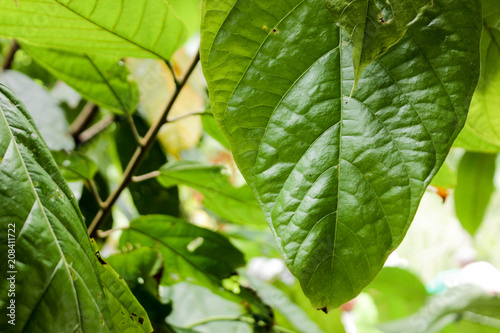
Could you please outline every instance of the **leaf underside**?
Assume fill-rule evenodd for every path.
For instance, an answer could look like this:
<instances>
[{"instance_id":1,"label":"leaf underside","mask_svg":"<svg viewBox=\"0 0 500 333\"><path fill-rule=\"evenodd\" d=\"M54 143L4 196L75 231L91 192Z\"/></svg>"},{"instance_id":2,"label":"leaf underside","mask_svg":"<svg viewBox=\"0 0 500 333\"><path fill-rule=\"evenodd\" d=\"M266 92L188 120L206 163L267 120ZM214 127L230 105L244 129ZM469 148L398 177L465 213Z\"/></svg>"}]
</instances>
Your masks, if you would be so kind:
<instances>
[{"instance_id":1,"label":"leaf underside","mask_svg":"<svg viewBox=\"0 0 500 333\"><path fill-rule=\"evenodd\" d=\"M459 1L445 0L435 1L408 30L404 37L385 54L366 67L352 98L348 99L355 80L351 45L335 24L324 4L315 0L296 0L284 2L220 0L204 0L203 8L201 58L208 84L213 113L219 126L229 141L237 164L259 201L288 266L297 278L314 306L326 310L336 307L356 296L378 273L387 257L400 243L412 220L425 189L443 162L466 117L468 108L479 74L479 40L481 29L480 3L476 0Z\"/></svg>"}]
</instances>

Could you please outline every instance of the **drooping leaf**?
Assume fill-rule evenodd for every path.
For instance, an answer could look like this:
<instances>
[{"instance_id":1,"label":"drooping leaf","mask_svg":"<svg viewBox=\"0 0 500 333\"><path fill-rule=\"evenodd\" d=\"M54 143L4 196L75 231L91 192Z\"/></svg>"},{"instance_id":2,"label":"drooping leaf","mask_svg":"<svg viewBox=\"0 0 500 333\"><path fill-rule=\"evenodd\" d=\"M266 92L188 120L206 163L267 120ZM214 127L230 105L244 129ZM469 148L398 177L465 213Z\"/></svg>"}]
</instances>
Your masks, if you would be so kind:
<instances>
[{"instance_id":1,"label":"drooping leaf","mask_svg":"<svg viewBox=\"0 0 500 333\"><path fill-rule=\"evenodd\" d=\"M402 38L411 24L415 21L422 12L431 2L431 0L387 0L378 2L375 0L323 0L333 17L335 21L343 30L353 45L352 55L354 70L355 88L365 68L376 59L382 55Z\"/></svg>"},{"instance_id":2,"label":"drooping leaf","mask_svg":"<svg viewBox=\"0 0 500 333\"><path fill-rule=\"evenodd\" d=\"M2 274L14 274L16 281L16 306L15 327L2 320L0 330L12 332L64 332L68 331L93 332L114 332L116 327L137 332L151 332L151 325L141 306L109 267L104 267L95 248L88 238L82 217L74 197L59 170L33 120L24 106L5 85L0 85L0 234L7 240L7 233L15 235L15 247L9 247L6 241L0 244L1 251L0 258ZM142 324L127 317L118 321L113 311L119 305L122 310L140 314L143 318ZM0 306L5 309L12 299L8 297L9 281L3 278L0 284ZM7 261L8 248L15 248L15 262Z\"/></svg>"},{"instance_id":3,"label":"drooping leaf","mask_svg":"<svg viewBox=\"0 0 500 333\"><path fill-rule=\"evenodd\" d=\"M227 221L235 223L260 225L265 224L265 219L262 211L259 205L249 187L245 185L241 187L237 188L231 185L227 175L223 174L223 169L219 166L190 161L182 161L165 164L160 170L161 174L157 179L163 186L168 187L176 185L185 185L193 188L199 191L203 194L203 205L208 209Z\"/></svg>"},{"instance_id":4,"label":"drooping leaf","mask_svg":"<svg viewBox=\"0 0 500 333\"><path fill-rule=\"evenodd\" d=\"M66 150L71 151L74 147L74 142L69 133L69 125L65 117L64 112L58 105L58 101L48 93L46 89L24 74L12 70L8 70L0 74L0 82L8 86L24 103L30 111L30 113L48 146L52 150Z\"/></svg>"},{"instance_id":5,"label":"drooping leaf","mask_svg":"<svg viewBox=\"0 0 500 333\"><path fill-rule=\"evenodd\" d=\"M96 55L66 51L34 46L29 44L22 44L22 48L36 61L45 68L53 75L66 83L77 91L87 99L92 101L101 106L118 114L131 113L135 111L139 98L137 85L128 78L129 72L127 68L122 63L119 57L104 55Z\"/></svg>"},{"instance_id":6,"label":"drooping leaf","mask_svg":"<svg viewBox=\"0 0 500 333\"><path fill-rule=\"evenodd\" d=\"M500 7L497 1L493 0L483 0L483 31L481 41L481 76L471 104L469 115L463 133L457 138L457 146L465 148L469 150L485 152L489 153L500 152L500 38Z\"/></svg>"},{"instance_id":7,"label":"drooping leaf","mask_svg":"<svg viewBox=\"0 0 500 333\"><path fill-rule=\"evenodd\" d=\"M278 2L204 0L201 55L204 72L208 82L212 109L217 122L230 142L236 163L260 202L289 268L295 275L316 308L334 308L354 297L375 277L389 254L401 241L411 222L424 191L443 162L454 140L465 122L468 107L479 73L479 40L481 29L480 3L476 0L457 1L439 0L411 25L402 39L365 69L363 76L349 101L354 79L351 47L323 4L314 0Z\"/></svg>"},{"instance_id":8,"label":"drooping leaf","mask_svg":"<svg viewBox=\"0 0 500 333\"><path fill-rule=\"evenodd\" d=\"M492 194L494 189L495 162L496 158L496 154L486 154L482 153L466 152L462 158L458 170L457 186L454 194L456 214L463 227L473 236L480 226L482 222Z\"/></svg>"},{"instance_id":9,"label":"drooping leaf","mask_svg":"<svg viewBox=\"0 0 500 333\"><path fill-rule=\"evenodd\" d=\"M131 222L129 228L123 231L120 241L121 248L144 246L152 247L159 250L163 258L165 267L162 278L162 284L168 285L183 281L190 281L208 287L214 292L224 297L237 302L246 301L254 311L263 315L263 319L267 321L271 320L269 310L251 290L241 287L238 294L225 290L222 285L222 280L229 277L235 273L237 267L244 265L244 255L230 243L224 236L209 230L195 226L187 222L170 216L160 215L150 215L141 217Z\"/></svg>"},{"instance_id":10,"label":"drooping leaf","mask_svg":"<svg viewBox=\"0 0 500 333\"><path fill-rule=\"evenodd\" d=\"M408 271L397 267L384 267L372 283L365 288L364 292L368 293L373 298L379 314L379 321L383 322L386 321L399 319L413 314L423 306L426 300L427 294L425 287L419 279L415 275Z\"/></svg>"},{"instance_id":11,"label":"drooping leaf","mask_svg":"<svg viewBox=\"0 0 500 333\"><path fill-rule=\"evenodd\" d=\"M188 35L186 25L173 8L170 1L185 1L183 0L125 0L118 3L106 1L90 0L43 0L39 1L21 1L17 4L13 1L2 1L0 8L2 15L0 19L0 36L10 37L39 46L50 47L93 54L100 53L118 56L147 57L155 57L163 59L169 59L176 49L183 45Z\"/></svg>"},{"instance_id":12,"label":"drooping leaf","mask_svg":"<svg viewBox=\"0 0 500 333\"><path fill-rule=\"evenodd\" d=\"M52 155L58 165L62 175L67 182L93 179L98 170L97 164L91 159L85 155L79 152L75 151L69 153L65 151L53 151Z\"/></svg>"}]
</instances>

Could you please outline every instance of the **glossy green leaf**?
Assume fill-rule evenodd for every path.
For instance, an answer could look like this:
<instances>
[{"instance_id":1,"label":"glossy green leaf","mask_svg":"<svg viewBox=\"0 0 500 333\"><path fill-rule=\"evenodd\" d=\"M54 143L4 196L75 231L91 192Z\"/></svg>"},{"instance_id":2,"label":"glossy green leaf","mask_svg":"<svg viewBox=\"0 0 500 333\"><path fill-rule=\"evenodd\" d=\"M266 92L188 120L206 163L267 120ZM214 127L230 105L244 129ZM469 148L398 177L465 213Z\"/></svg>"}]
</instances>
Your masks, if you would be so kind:
<instances>
[{"instance_id":1,"label":"glossy green leaf","mask_svg":"<svg viewBox=\"0 0 500 333\"><path fill-rule=\"evenodd\" d=\"M353 61L355 82L354 87L356 86L365 68L376 59L385 53L388 49L399 41L404 35L408 28L431 2L431 0L387 0L379 2L375 0L323 0L333 17L335 21L343 30L353 45L352 55Z\"/></svg>"},{"instance_id":2,"label":"glossy green leaf","mask_svg":"<svg viewBox=\"0 0 500 333\"><path fill-rule=\"evenodd\" d=\"M16 282L15 298L8 297L9 281L4 278L0 283L0 306L5 309L13 298L16 303L15 327L10 325L2 318L0 330L12 332L115 332L117 327L122 328L118 331L151 332L151 325L141 306L109 267L104 267L94 246L89 240L80 211L72 194L26 108L5 85L0 85L0 233L4 239L14 239L6 234L15 235L15 246L8 247L7 242L0 243L0 261L3 273L15 275ZM140 314L144 319L142 324L127 318L117 320L114 310L119 307L125 312ZM8 249L15 249L15 263L7 260Z\"/></svg>"},{"instance_id":3,"label":"glossy green leaf","mask_svg":"<svg viewBox=\"0 0 500 333\"><path fill-rule=\"evenodd\" d=\"M97 164L91 159L85 155L79 152L75 151L69 153L65 151L53 151L52 155L57 163L64 178L67 182L93 179L98 170Z\"/></svg>"},{"instance_id":4,"label":"glossy green leaf","mask_svg":"<svg viewBox=\"0 0 500 333\"><path fill-rule=\"evenodd\" d=\"M471 104L469 115L463 133L457 138L457 146L465 148L469 150L487 152L500 152L500 7L497 0L483 0L483 30L481 42L481 76Z\"/></svg>"},{"instance_id":5,"label":"glossy green leaf","mask_svg":"<svg viewBox=\"0 0 500 333\"><path fill-rule=\"evenodd\" d=\"M212 109L217 122L231 144L235 161L260 202L289 268L295 275L316 308L334 308L356 296L378 273L390 252L400 243L411 222L424 191L440 167L465 121L470 100L479 75L479 40L481 29L480 3L476 0L436 0L408 30L400 41L366 68L350 100L354 79L351 47L323 4L315 0L295 0L285 2L204 0L201 55L204 72L208 82Z\"/></svg>"},{"instance_id":6,"label":"glossy green leaf","mask_svg":"<svg viewBox=\"0 0 500 333\"><path fill-rule=\"evenodd\" d=\"M462 225L471 235L475 234L482 222L492 194L494 189L495 162L496 158L496 154L489 154L466 152L462 158L458 170L457 186L454 193L455 206L456 214Z\"/></svg>"},{"instance_id":7,"label":"glossy green leaf","mask_svg":"<svg viewBox=\"0 0 500 333\"><path fill-rule=\"evenodd\" d=\"M181 162L168 163L159 170L161 174L157 179L163 186L168 187L175 185L185 185L193 188L199 191L203 194L203 205L208 209L223 219L227 221L235 223L265 225L265 220L264 215L250 188L246 185L236 188L230 184L228 176L223 173L223 167L191 161L179 161Z\"/></svg>"},{"instance_id":8,"label":"glossy green leaf","mask_svg":"<svg viewBox=\"0 0 500 333\"><path fill-rule=\"evenodd\" d=\"M171 2L184 0L125 0L118 3L114 2L93 0L41 0L33 1L2 1L0 7L2 14L0 18L0 36L11 37L40 46L56 48L93 54L100 53L118 56L153 57L167 59L188 39L187 26L175 11Z\"/></svg>"},{"instance_id":9,"label":"glossy green leaf","mask_svg":"<svg viewBox=\"0 0 500 333\"><path fill-rule=\"evenodd\" d=\"M406 270L395 267L384 267L371 284L365 288L364 292L368 293L373 298L379 314L379 320L381 322L398 319L411 315L421 308L425 303L427 297L427 293L425 287L417 276Z\"/></svg>"},{"instance_id":10,"label":"glossy green leaf","mask_svg":"<svg viewBox=\"0 0 500 333\"><path fill-rule=\"evenodd\" d=\"M163 257L165 267L161 284L168 285L183 281L190 281L209 288L214 292L233 301L241 302L243 300L251 305L252 310L262 314L266 320L270 320L271 316L268 309L253 292L245 288L241 287L239 294L235 294L226 290L222 286L222 280L235 274L236 268L245 265L243 254L230 243L224 236L209 230L195 226L187 222L170 216L160 215L150 215L141 217L131 222L130 227L123 231L120 241L121 248L146 246L158 249Z\"/></svg>"},{"instance_id":11,"label":"glossy green leaf","mask_svg":"<svg viewBox=\"0 0 500 333\"><path fill-rule=\"evenodd\" d=\"M28 108L32 117L41 133L44 140L51 150L66 150L71 151L74 147L74 140L69 134L69 125L65 117L64 111L59 107L58 102L45 88L26 75L13 70L9 70L0 74L0 82L8 86Z\"/></svg>"},{"instance_id":12,"label":"glossy green leaf","mask_svg":"<svg viewBox=\"0 0 500 333\"><path fill-rule=\"evenodd\" d=\"M137 85L128 78L129 72L127 68L122 63L119 57L104 55L95 55L83 53L77 53L69 51L64 51L41 47L37 47L29 44L23 44L22 47L30 56L53 75L66 83L80 93L83 97L94 102L100 106L119 114L134 112L138 104L139 96Z\"/></svg>"}]
</instances>

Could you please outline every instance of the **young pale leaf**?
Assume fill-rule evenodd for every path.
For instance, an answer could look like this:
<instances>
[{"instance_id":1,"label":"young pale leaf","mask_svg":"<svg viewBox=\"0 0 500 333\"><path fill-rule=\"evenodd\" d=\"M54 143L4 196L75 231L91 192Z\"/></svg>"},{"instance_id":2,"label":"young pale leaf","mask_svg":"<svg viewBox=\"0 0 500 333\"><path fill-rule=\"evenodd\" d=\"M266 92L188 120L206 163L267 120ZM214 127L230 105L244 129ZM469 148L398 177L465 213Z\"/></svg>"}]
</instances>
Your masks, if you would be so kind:
<instances>
[{"instance_id":1,"label":"young pale leaf","mask_svg":"<svg viewBox=\"0 0 500 333\"><path fill-rule=\"evenodd\" d=\"M171 2L184 0L124 0L119 3L106 1L90 0L42 0L38 1L20 1L18 5L13 1L1 1L0 8L2 14L0 18L0 36L11 37L39 46L50 47L93 54L100 53L118 56L145 57L155 57L163 59L169 59L176 49L182 46L188 36L186 25L172 7Z\"/></svg>"},{"instance_id":2,"label":"young pale leaf","mask_svg":"<svg viewBox=\"0 0 500 333\"><path fill-rule=\"evenodd\" d=\"M494 180L496 155L470 152L466 152L462 158L458 169L457 184L454 194L455 206L456 214L462 225L466 231L473 236L480 226L482 222L492 194L494 190Z\"/></svg>"},{"instance_id":3,"label":"young pale leaf","mask_svg":"<svg viewBox=\"0 0 500 333\"><path fill-rule=\"evenodd\" d=\"M6 239L15 239L15 246L1 242L0 261L4 275L10 274L15 277L16 288L15 293L16 307L15 326L8 325L4 319L0 323L0 330L12 332L116 332L116 327L137 332L148 332L152 330L149 320L141 306L109 267L102 267L98 252L88 238L82 217L72 193L60 173L54 160L26 108L5 86L0 85L0 234ZM3 278L0 284L0 306L5 309L14 298L8 296L9 281ZM132 321L129 317L117 319L113 312L118 303L122 310L139 314L144 318L143 322ZM15 249L15 261L7 261L8 249Z\"/></svg>"},{"instance_id":4,"label":"young pale leaf","mask_svg":"<svg viewBox=\"0 0 500 333\"><path fill-rule=\"evenodd\" d=\"M36 61L53 75L68 84L86 98L105 108L119 114L134 112L137 106L139 98L138 88L136 83L128 79L129 71L121 62L119 57L104 55L94 55L83 53L78 53L34 46L29 44L22 44L22 48Z\"/></svg>"},{"instance_id":5,"label":"young pale leaf","mask_svg":"<svg viewBox=\"0 0 500 333\"><path fill-rule=\"evenodd\" d=\"M259 200L288 266L301 283L303 290L317 308L334 308L356 296L378 273L387 257L401 242L412 220L425 189L442 164L454 140L465 122L468 108L479 74L479 41L481 30L481 9L479 0L436 0L408 30L404 37L386 53L368 66L350 100L355 75L352 63L352 49L322 2L314 0L295 0L285 2L204 0L201 57L216 121L230 142L238 166Z\"/></svg>"},{"instance_id":6,"label":"young pale leaf","mask_svg":"<svg viewBox=\"0 0 500 333\"><path fill-rule=\"evenodd\" d=\"M500 6L497 0L483 0L483 30L481 42L481 76L477 88L473 97L469 114L463 133L458 137L457 146L470 150L490 153L495 152L500 152Z\"/></svg>"},{"instance_id":7,"label":"young pale leaf","mask_svg":"<svg viewBox=\"0 0 500 333\"><path fill-rule=\"evenodd\" d=\"M379 3L375 0L323 0L333 17L335 21L343 30L353 44L352 54L354 70L355 88L365 68L376 59L382 55L402 38L410 25L414 22L422 12L431 2L431 0L385 0Z\"/></svg>"},{"instance_id":8,"label":"young pale leaf","mask_svg":"<svg viewBox=\"0 0 500 333\"><path fill-rule=\"evenodd\" d=\"M191 161L183 161L165 164L160 170L161 174L157 179L163 186L168 187L176 185L185 185L193 188L199 191L203 194L203 205L208 209L225 220L231 222L235 223L259 225L265 225L265 218L259 205L250 189L247 185L237 188L231 185L229 181L228 176L222 173L222 168L218 166Z\"/></svg>"}]
</instances>

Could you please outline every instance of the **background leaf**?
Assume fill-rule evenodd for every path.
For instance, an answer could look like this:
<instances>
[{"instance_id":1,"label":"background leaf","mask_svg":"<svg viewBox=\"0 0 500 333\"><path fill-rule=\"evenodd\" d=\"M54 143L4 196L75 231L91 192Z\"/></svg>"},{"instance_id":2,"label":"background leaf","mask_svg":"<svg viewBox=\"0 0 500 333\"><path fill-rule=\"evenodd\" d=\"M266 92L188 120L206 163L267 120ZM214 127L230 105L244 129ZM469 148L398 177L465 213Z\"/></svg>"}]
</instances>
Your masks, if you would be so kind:
<instances>
[{"instance_id":1,"label":"background leaf","mask_svg":"<svg viewBox=\"0 0 500 333\"><path fill-rule=\"evenodd\" d=\"M0 74L0 82L8 86L26 105L28 109L50 150L66 150L71 151L74 147L74 142L69 133L69 125L65 117L64 111L60 108L57 100L42 86L24 74L12 70L8 70Z\"/></svg>"},{"instance_id":2,"label":"background leaf","mask_svg":"<svg viewBox=\"0 0 500 333\"><path fill-rule=\"evenodd\" d=\"M147 316L130 292L126 291L114 272L109 267L103 268L98 254L88 238L82 217L72 193L62 177L52 156L24 105L5 86L0 85L0 233L5 240L10 223L15 225L16 243L16 267L7 267L7 243L2 242L0 260L3 272L16 270L16 299L20 302L16 308L16 326L9 326L2 320L0 330L14 332L60 332L69 331L96 332L109 332L115 327L126 329L135 328L146 333L152 330ZM118 320L113 312L117 305L122 309L139 314L144 318L142 324L127 318ZM0 283L0 307L5 308L8 302L8 281L4 278Z\"/></svg>"},{"instance_id":3,"label":"background leaf","mask_svg":"<svg viewBox=\"0 0 500 333\"><path fill-rule=\"evenodd\" d=\"M462 158L458 169L457 186L454 194L456 214L465 230L473 236L481 225L492 194L494 189L495 162L496 158L496 154L489 154L466 152Z\"/></svg>"},{"instance_id":4,"label":"background leaf","mask_svg":"<svg viewBox=\"0 0 500 333\"><path fill-rule=\"evenodd\" d=\"M129 72L121 61L119 57L104 55L94 55L83 53L78 53L34 46L29 44L23 44L22 47L31 57L45 68L53 75L68 84L87 99L92 101L100 106L119 114L128 113L133 113L137 106L139 98L137 85L128 78Z\"/></svg>"},{"instance_id":5,"label":"background leaf","mask_svg":"<svg viewBox=\"0 0 500 333\"><path fill-rule=\"evenodd\" d=\"M244 185L238 188L234 187L229 181L228 176L223 173L223 167L191 161L181 161L167 164L160 169L160 175L157 179L164 187L170 187L174 185L185 185L200 191L203 195L203 205L208 209L223 219L230 222L243 224L260 225L265 224L265 219L261 209L253 194L248 186Z\"/></svg>"},{"instance_id":6,"label":"background leaf","mask_svg":"<svg viewBox=\"0 0 500 333\"><path fill-rule=\"evenodd\" d=\"M332 309L355 297L378 273L390 252L401 242L412 220L425 189L440 167L465 121L469 103L479 75L479 36L481 32L480 3L476 0L461 1L437 0L408 30L404 37L386 53L366 68L357 88L349 99L355 77L352 61L352 50L322 3L313 0L272 3L265 1L242 2L205 0L203 10L201 58L204 72L208 82L212 108L216 121L229 141L239 168L260 202L289 268L298 279L314 307Z\"/></svg>"},{"instance_id":7,"label":"background leaf","mask_svg":"<svg viewBox=\"0 0 500 333\"><path fill-rule=\"evenodd\" d=\"M40 1L20 1L18 5L13 1L3 1L0 8L2 15L0 19L0 31L2 36L15 38L38 46L51 47L73 51L95 54L100 53L118 56L153 57L164 59L169 59L175 51L184 43L188 36L186 25L173 8L169 1L163 0L123 0L120 7L112 3L95 0L42 0Z\"/></svg>"}]
</instances>

